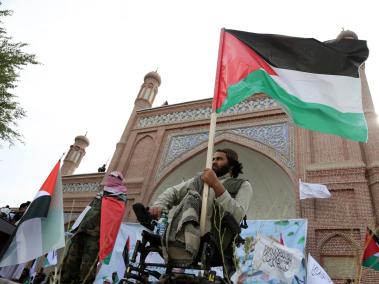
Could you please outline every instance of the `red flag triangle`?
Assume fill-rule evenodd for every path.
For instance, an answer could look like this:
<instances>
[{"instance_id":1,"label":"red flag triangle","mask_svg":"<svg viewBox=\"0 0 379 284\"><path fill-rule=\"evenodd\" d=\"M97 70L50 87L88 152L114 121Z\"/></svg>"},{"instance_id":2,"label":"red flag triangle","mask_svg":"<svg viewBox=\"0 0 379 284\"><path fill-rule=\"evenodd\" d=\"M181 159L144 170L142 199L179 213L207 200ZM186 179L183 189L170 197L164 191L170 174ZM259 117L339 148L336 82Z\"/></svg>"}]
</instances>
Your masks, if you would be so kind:
<instances>
[{"instance_id":1,"label":"red flag triangle","mask_svg":"<svg viewBox=\"0 0 379 284\"><path fill-rule=\"evenodd\" d=\"M367 229L366 238L366 246L363 257L363 261L378 253L379 253L379 238L369 229Z\"/></svg>"},{"instance_id":2,"label":"red flag triangle","mask_svg":"<svg viewBox=\"0 0 379 284\"><path fill-rule=\"evenodd\" d=\"M60 167L60 160L59 160L51 172L48 177L43 184L39 191L45 191L45 192L49 193L50 196L52 196L54 192L57 179Z\"/></svg>"}]
</instances>

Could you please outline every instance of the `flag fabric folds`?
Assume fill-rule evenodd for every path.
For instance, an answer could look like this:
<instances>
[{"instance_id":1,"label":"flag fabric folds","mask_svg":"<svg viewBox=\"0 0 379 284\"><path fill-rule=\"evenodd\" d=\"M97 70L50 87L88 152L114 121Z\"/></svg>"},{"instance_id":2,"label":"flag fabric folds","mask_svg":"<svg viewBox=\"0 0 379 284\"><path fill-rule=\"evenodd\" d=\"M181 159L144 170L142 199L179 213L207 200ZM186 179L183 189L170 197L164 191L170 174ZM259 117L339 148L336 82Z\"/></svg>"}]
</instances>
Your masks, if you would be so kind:
<instances>
[{"instance_id":1,"label":"flag fabric folds","mask_svg":"<svg viewBox=\"0 0 379 284\"><path fill-rule=\"evenodd\" d=\"M4 278L7 279L19 279L23 270L24 269L26 264L24 263L16 265L1 267L0 270L0 279Z\"/></svg>"},{"instance_id":2,"label":"flag fabric folds","mask_svg":"<svg viewBox=\"0 0 379 284\"><path fill-rule=\"evenodd\" d=\"M99 250L99 261L106 259L111 253L113 249L117 236L121 223L125 210L125 202L122 200L110 197L103 196L102 200L101 213L100 233Z\"/></svg>"},{"instance_id":3,"label":"flag fabric folds","mask_svg":"<svg viewBox=\"0 0 379 284\"><path fill-rule=\"evenodd\" d=\"M292 283L293 278L300 268L303 256L302 252L296 249L286 247L277 242L262 235L257 237L257 242L255 246L254 256L253 261L253 268L260 271L264 272L277 279L283 281L287 283Z\"/></svg>"},{"instance_id":4,"label":"flag fabric folds","mask_svg":"<svg viewBox=\"0 0 379 284\"><path fill-rule=\"evenodd\" d=\"M307 279L306 283L309 284L333 284L333 282L325 271L313 257L309 254L308 253L307 273Z\"/></svg>"},{"instance_id":5,"label":"flag fabric folds","mask_svg":"<svg viewBox=\"0 0 379 284\"><path fill-rule=\"evenodd\" d=\"M44 263L44 267L47 267L52 266L57 264L57 251L55 250L53 250L49 252L46 256Z\"/></svg>"},{"instance_id":6,"label":"flag fabric folds","mask_svg":"<svg viewBox=\"0 0 379 284\"><path fill-rule=\"evenodd\" d=\"M91 206L89 205L88 204L85 208L80 214L77 218L74 223L70 229L70 232L73 232L80 224L89 210L91 209Z\"/></svg>"},{"instance_id":7,"label":"flag fabric folds","mask_svg":"<svg viewBox=\"0 0 379 284\"><path fill-rule=\"evenodd\" d=\"M62 184L60 170L60 161L58 161L46 180L21 219L8 243L4 248L0 256L0 267L12 265L26 262L41 256L52 250L58 249L65 246L64 233L63 202L62 193Z\"/></svg>"},{"instance_id":8,"label":"flag fabric folds","mask_svg":"<svg viewBox=\"0 0 379 284\"><path fill-rule=\"evenodd\" d=\"M365 249L362 260L362 266L369 268L371 268L377 271L379 271L379 237L372 232L371 230L367 228L365 247Z\"/></svg>"},{"instance_id":9,"label":"flag fabric folds","mask_svg":"<svg viewBox=\"0 0 379 284\"><path fill-rule=\"evenodd\" d=\"M330 198L331 194L326 186L322 184L310 183L306 183L299 180L299 187L300 199L315 198Z\"/></svg>"},{"instance_id":10,"label":"flag fabric folds","mask_svg":"<svg viewBox=\"0 0 379 284\"><path fill-rule=\"evenodd\" d=\"M129 263L129 259L130 243L130 236L128 236L126 241L125 244L124 249L122 254L125 266L126 267L128 267Z\"/></svg>"},{"instance_id":11,"label":"flag fabric folds","mask_svg":"<svg viewBox=\"0 0 379 284\"><path fill-rule=\"evenodd\" d=\"M224 29L221 36L215 96L213 100L213 110L221 112L252 95L259 93L264 93L274 99L284 107L287 113L298 126L312 130L336 135L356 141L367 142L367 124L363 113L359 67L368 58L368 49L365 41L352 39L341 39L323 42L310 38L301 38L267 34L258 34Z\"/></svg>"}]
</instances>

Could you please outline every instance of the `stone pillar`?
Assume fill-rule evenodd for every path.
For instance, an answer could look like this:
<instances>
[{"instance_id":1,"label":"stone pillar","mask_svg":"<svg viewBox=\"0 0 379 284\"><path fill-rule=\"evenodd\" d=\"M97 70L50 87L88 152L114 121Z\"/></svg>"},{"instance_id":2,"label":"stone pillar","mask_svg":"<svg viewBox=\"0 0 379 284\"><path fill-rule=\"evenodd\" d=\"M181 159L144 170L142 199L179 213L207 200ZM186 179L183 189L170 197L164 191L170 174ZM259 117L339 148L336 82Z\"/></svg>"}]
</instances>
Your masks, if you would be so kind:
<instances>
[{"instance_id":1,"label":"stone pillar","mask_svg":"<svg viewBox=\"0 0 379 284\"><path fill-rule=\"evenodd\" d=\"M137 97L135 101L135 107L138 110L147 108L151 108L155 98L158 91L158 87L159 87L161 83L161 79L158 73L156 72L150 72L144 76L144 82L141 87Z\"/></svg>"},{"instance_id":2,"label":"stone pillar","mask_svg":"<svg viewBox=\"0 0 379 284\"><path fill-rule=\"evenodd\" d=\"M144 109L151 108L155 98L158 92L158 88L161 83L161 78L158 73L153 71L146 74L144 78L144 82L141 86L140 90L135 101L133 109L129 119L122 135L119 142L117 143L115 151L107 171L108 172L115 170L119 170L122 171L125 167L125 163L129 154L124 152L126 147L128 139L132 128L135 123L136 117L136 111Z\"/></svg>"},{"instance_id":3,"label":"stone pillar","mask_svg":"<svg viewBox=\"0 0 379 284\"><path fill-rule=\"evenodd\" d=\"M66 156L65 156L61 170L62 176L68 175L72 175L78 167L79 166L82 159L86 153L85 150L89 145L89 139L85 136L80 136L82 135L75 137L75 141L73 145L71 145L69 150Z\"/></svg>"},{"instance_id":4,"label":"stone pillar","mask_svg":"<svg viewBox=\"0 0 379 284\"><path fill-rule=\"evenodd\" d=\"M352 141L336 136L332 135L320 134L313 134L314 154L312 158L312 163L317 165L328 164L330 168L357 168L363 166L362 156L360 147L359 143ZM336 40L347 39L353 40L357 40L358 36L353 32L348 30L344 30L338 35Z\"/></svg>"},{"instance_id":5,"label":"stone pillar","mask_svg":"<svg viewBox=\"0 0 379 284\"><path fill-rule=\"evenodd\" d=\"M366 169L366 175L369 193L367 195L372 197L372 204L367 200L361 205L369 209L373 209L374 217L367 216L369 225L374 226L376 220L376 224L379 224L379 129L378 122L369 88L365 72L365 63L360 67L360 71L362 98L362 106L366 118L368 129L368 143L360 143L361 153L362 151L364 165ZM358 39L358 36L354 32L348 31L342 31L338 37L339 38L343 38Z\"/></svg>"},{"instance_id":6,"label":"stone pillar","mask_svg":"<svg viewBox=\"0 0 379 284\"><path fill-rule=\"evenodd\" d=\"M366 76L364 66L363 64L360 71L361 82L362 86L363 106L366 119L368 127L368 139L367 143L362 143L362 147L367 170L368 187L371 194L375 218L376 220L371 222L374 227L374 223L379 226L379 128L377 115L375 111Z\"/></svg>"}]
</instances>

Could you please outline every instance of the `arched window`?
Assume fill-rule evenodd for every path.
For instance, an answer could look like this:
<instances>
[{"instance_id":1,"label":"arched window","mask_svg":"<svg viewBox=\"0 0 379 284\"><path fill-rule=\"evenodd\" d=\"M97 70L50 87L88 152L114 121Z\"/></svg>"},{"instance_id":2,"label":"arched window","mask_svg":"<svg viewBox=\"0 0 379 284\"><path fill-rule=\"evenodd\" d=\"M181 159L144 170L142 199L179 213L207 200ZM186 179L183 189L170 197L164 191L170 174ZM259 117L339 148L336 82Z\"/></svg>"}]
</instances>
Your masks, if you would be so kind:
<instances>
[{"instance_id":1,"label":"arched window","mask_svg":"<svg viewBox=\"0 0 379 284\"><path fill-rule=\"evenodd\" d=\"M329 276L335 280L340 280L355 279L358 272L359 262L359 255L360 253L359 248L355 241L350 237L353 232L345 234L343 233L338 233L332 234L326 237L322 242L319 249L320 255L320 264L322 265L329 275Z\"/></svg>"}]
</instances>

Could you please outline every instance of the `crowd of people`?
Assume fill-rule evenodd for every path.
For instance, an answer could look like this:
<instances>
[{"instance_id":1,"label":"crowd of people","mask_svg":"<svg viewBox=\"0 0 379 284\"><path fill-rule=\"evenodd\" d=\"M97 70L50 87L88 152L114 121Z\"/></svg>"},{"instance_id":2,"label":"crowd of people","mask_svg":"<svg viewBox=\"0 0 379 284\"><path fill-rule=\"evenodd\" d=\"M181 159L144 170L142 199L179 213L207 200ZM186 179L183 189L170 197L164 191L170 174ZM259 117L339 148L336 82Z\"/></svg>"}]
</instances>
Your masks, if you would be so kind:
<instances>
[{"instance_id":1,"label":"crowd of people","mask_svg":"<svg viewBox=\"0 0 379 284\"><path fill-rule=\"evenodd\" d=\"M28 201L21 204L18 209L15 210L13 209L8 205L5 206L0 209L0 217L4 219L13 224L16 224L21 218L31 202L29 201Z\"/></svg>"},{"instance_id":2,"label":"crowd of people","mask_svg":"<svg viewBox=\"0 0 379 284\"><path fill-rule=\"evenodd\" d=\"M18 283L31 283L35 284L46 283L50 283L51 273L48 275L44 272L44 268L42 267L37 271L33 271L33 266L31 262L30 265L21 264L12 267L8 267L0 268L0 276ZM0 208L0 218L2 218L13 224L17 224L22 217L31 202L28 201L21 204L18 209L14 209L7 205Z\"/></svg>"},{"instance_id":3,"label":"crowd of people","mask_svg":"<svg viewBox=\"0 0 379 284\"><path fill-rule=\"evenodd\" d=\"M247 180L238 177L242 172L242 165L239 161L237 153L230 149L218 149L214 154L212 165L212 169L206 169L194 177L177 185L167 188L155 201L149 209L150 215L157 221L164 210L168 211L174 207L177 208L174 213L165 233L168 237L169 242L162 246L162 250L166 261L183 261L183 263L192 263L197 257L200 247L200 238L206 236L200 236L199 226L194 227L193 223L200 224L201 193L205 182L213 189L209 193L207 204L206 228L203 234L210 234L215 239L216 251L223 251L222 257L215 252L213 260L224 259L224 276L229 278L234 272L232 241L235 234L226 230L222 232L223 239L218 240L221 231L213 220L212 216L219 216L220 220L228 213L238 226L247 213L253 192L251 185ZM106 201L114 206L115 202L124 204L127 200L125 182L122 173L115 171L107 175L102 183L103 188L90 204L90 209L86 212L79 225L74 231L68 242L59 270L61 283L92 283L96 275L96 263L98 259L101 230L101 211L106 216L105 209L112 220L107 220L108 223L112 221L114 226L119 227L124 211L124 207L118 219L112 206L106 209ZM33 280L30 265L17 268L20 276L16 281L23 284L23 277L29 277L29 283L46 283L48 277L43 270L38 269L38 273L34 273ZM17 224L31 202L21 203L18 210L13 210L7 205L1 209L1 217L13 223ZM104 279L104 283L111 283L115 280ZM194 236L190 238L191 242L187 240L188 236ZM217 227L220 231L217 235Z\"/></svg>"},{"instance_id":4,"label":"crowd of people","mask_svg":"<svg viewBox=\"0 0 379 284\"><path fill-rule=\"evenodd\" d=\"M1 269L0 267L0 277L11 280L12 281L18 283L41 284L46 284L50 283L50 280L53 279L54 275L54 271L50 271L50 273L46 274L43 267L42 267L37 271L33 271L33 268L24 267L24 265L21 265L12 270L6 269Z\"/></svg>"}]
</instances>

